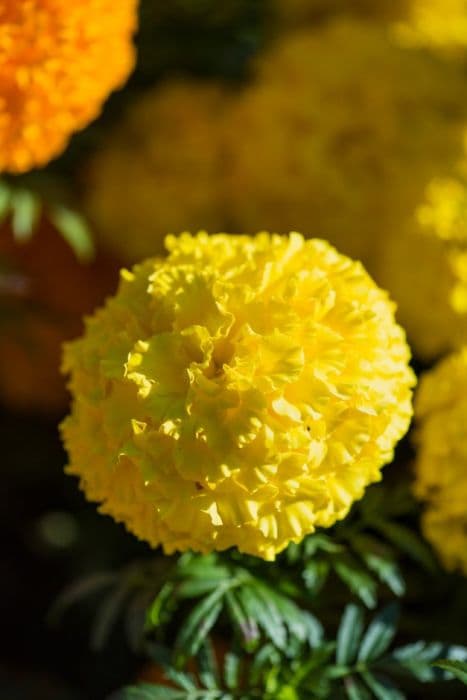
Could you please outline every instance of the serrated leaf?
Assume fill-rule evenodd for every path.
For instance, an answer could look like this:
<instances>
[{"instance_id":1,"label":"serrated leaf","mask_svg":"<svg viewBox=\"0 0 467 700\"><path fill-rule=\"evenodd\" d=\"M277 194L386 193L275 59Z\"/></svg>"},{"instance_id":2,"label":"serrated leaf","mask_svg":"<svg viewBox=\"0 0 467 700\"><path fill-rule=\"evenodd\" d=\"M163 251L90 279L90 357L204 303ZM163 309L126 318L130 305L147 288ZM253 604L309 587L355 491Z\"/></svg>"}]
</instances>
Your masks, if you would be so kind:
<instances>
[{"instance_id":1,"label":"serrated leaf","mask_svg":"<svg viewBox=\"0 0 467 700\"><path fill-rule=\"evenodd\" d=\"M267 591L280 615L286 628L292 637L298 639L301 643L307 640L309 631L308 626L310 618L305 622L306 613L297 606L293 601L268 587L264 586L260 586L259 591L265 593ZM317 624L319 625L318 621L314 618Z\"/></svg>"},{"instance_id":2,"label":"serrated leaf","mask_svg":"<svg viewBox=\"0 0 467 700\"><path fill-rule=\"evenodd\" d=\"M362 568L354 559L349 556L336 558L333 563L336 573L355 595L359 597L368 608L374 608L376 604L377 599L376 595L377 591L377 585L374 579L366 572Z\"/></svg>"},{"instance_id":3,"label":"serrated leaf","mask_svg":"<svg viewBox=\"0 0 467 700\"><path fill-rule=\"evenodd\" d=\"M351 542L353 547L365 563L367 567L377 575L381 582L387 585L395 595L400 596L405 593L405 582L398 565L394 558L392 551L381 543L377 539L367 535L360 534L352 538Z\"/></svg>"},{"instance_id":4,"label":"serrated leaf","mask_svg":"<svg viewBox=\"0 0 467 700\"><path fill-rule=\"evenodd\" d=\"M220 588L215 591L199 602L192 611L184 623L177 637L175 644L175 648L183 658L188 658L197 654L198 650L216 622L219 616L223 606L222 599L225 593L225 588Z\"/></svg>"},{"instance_id":5,"label":"serrated leaf","mask_svg":"<svg viewBox=\"0 0 467 700\"><path fill-rule=\"evenodd\" d=\"M368 672L361 674L363 679L374 695L379 700L406 700L405 695L387 679L379 676L377 677Z\"/></svg>"},{"instance_id":6,"label":"serrated leaf","mask_svg":"<svg viewBox=\"0 0 467 700\"><path fill-rule=\"evenodd\" d=\"M354 677L349 677L344 680L344 686L345 690L348 700L371 700L371 696L367 689Z\"/></svg>"},{"instance_id":7,"label":"serrated leaf","mask_svg":"<svg viewBox=\"0 0 467 700\"><path fill-rule=\"evenodd\" d=\"M256 586L244 586L238 590L238 598L249 619L256 622L258 626L262 629L267 639L274 643L280 650L285 650L287 645L287 634L284 622L275 603L270 591Z\"/></svg>"},{"instance_id":8,"label":"serrated leaf","mask_svg":"<svg viewBox=\"0 0 467 700\"><path fill-rule=\"evenodd\" d=\"M401 667L405 669L422 682L431 682L435 680L439 674L431 663L438 658L446 646L439 642L427 643L423 641L418 642L394 649L389 658L389 663L393 660Z\"/></svg>"},{"instance_id":9,"label":"serrated leaf","mask_svg":"<svg viewBox=\"0 0 467 700\"><path fill-rule=\"evenodd\" d=\"M361 644L358 654L358 661L367 662L377 659L387 650L395 636L397 629L397 623L399 612L398 605L392 604L383 609L372 621L368 627Z\"/></svg>"},{"instance_id":10,"label":"serrated leaf","mask_svg":"<svg viewBox=\"0 0 467 700\"><path fill-rule=\"evenodd\" d=\"M429 548L419 536L409 528L398 523L384 521L382 520L376 520L371 524L376 528L390 541L403 552L410 556L413 560L420 564L426 569L431 572L437 571L437 564Z\"/></svg>"},{"instance_id":11,"label":"serrated leaf","mask_svg":"<svg viewBox=\"0 0 467 700\"><path fill-rule=\"evenodd\" d=\"M364 621L363 613L362 609L357 606L350 604L345 609L338 631L337 637L336 660L338 664L351 664L356 658L363 631Z\"/></svg>"},{"instance_id":12,"label":"serrated leaf","mask_svg":"<svg viewBox=\"0 0 467 700\"><path fill-rule=\"evenodd\" d=\"M49 216L58 231L70 246L79 260L84 261L88 261L93 258L95 251L92 235L89 227L83 216L76 212L64 206L55 206L51 208Z\"/></svg>"},{"instance_id":13,"label":"serrated leaf","mask_svg":"<svg viewBox=\"0 0 467 700\"><path fill-rule=\"evenodd\" d=\"M467 685L467 662L456 660L452 660L447 659L438 661L434 664L436 667L441 669L450 673L458 680Z\"/></svg>"},{"instance_id":14,"label":"serrated leaf","mask_svg":"<svg viewBox=\"0 0 467 700\"><path fill-rule=\"evenodd\" d=\"M15 239L19 242L25 242L32 236L41 211L41 202L37 195L31 191L24 189L18 189L11 195L12 228Z\"/></svg>"},{"instance_id":15,"label":"serrated leaf","mask_svg":"<svg viewBox=\"0 0 467 700\"><path fill-rule=\"evenodd\" d=\"M243 599L247 595L241 596L242 588L239 592L229 591L226 594L226 600L227 608L233 623L240 632L246 645L249 647L260 639L260 635L258 625L258 620L253 617L251 612L244 607Z\"/></svg>"},{"instance_id":16,"label":"serrated leaf","mask_svg":"<svg viewBox=\"0 0 467 700\"><path fill-rule=\"evenodd\" d=\"M334 642L328 642L323 644L319 647L313 650L312 654L306 662L300 665L293 675L293 684L298 687L298 686L313 673L313 684L317 678L315 672L325 666L331 657L335 652L336 646Z\"/></svg>"},{"instance_id":17,"label":"serrated leaf","mask_svg":"<svg viewBox=\"0 0 467 700\"><path fill-rule=\"evenodd\" d=\"M197 686L193 678L190 674L186 673L174 668L169 664L163 666L163 670L165 678L170 681L175 685L189 693L197 690Z\"/></svg>"}]
</instances>

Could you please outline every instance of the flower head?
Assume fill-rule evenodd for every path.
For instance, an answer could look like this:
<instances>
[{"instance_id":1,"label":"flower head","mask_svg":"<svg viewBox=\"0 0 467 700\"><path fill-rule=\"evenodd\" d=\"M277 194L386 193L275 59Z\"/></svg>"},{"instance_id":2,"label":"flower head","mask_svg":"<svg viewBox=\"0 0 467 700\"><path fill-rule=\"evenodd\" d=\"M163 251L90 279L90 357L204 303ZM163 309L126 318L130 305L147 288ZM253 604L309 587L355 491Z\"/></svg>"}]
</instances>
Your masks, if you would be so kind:
<instances>
[{"instance_id":1,"label":"flower head","mask_svg":"<svg viewBox=\"0 0 467 700\"><path fill-rule=\"evenodd\" d=\"M407 51L392 43L384 27L367 21L340 17L318 27L288 35L274 45L268 54L258 60L256 78L233 105L227 125L226 149L229 154L226 199L231 210L230 219L237 230L253 230L263 226L284 233L293 229L318 231L346 254L364 261L371 270L384 242L415 226L414 211L423 198L427 181L448 171L459 158L465 121L465 79L457 64L446 63L418 50Z\"/></svg>"},{"instance_id":2,"label":"flower head","mask_svg":"<svg viewBox=\"0 0 467 700\"><path fill-rule=\"evenodd\" d=\"M0 171L22 172L45 164L64 149L72 133L84 127L99 114L102 104L110 92L121 85L127 78L134 62L134 52L131 40L136 24L136 0L75 0L65 3L61 0L0 0Z\"/></svg>"},{"instance_id":3,"label":"flower head","mask_svg":"<svg viewBox=\"0 0 467 700\"><path fill-rule=\"evenodd\" d=\"M467 5L465 0L407 0L407 18L396 25L396 33L402 42L409 45L421 45L444 49L465 49L467 45Z\"/></svg>"},{"instance_id":4,"label":"flower head","mask_svg":"<svg viewBox=\"0 0 467 700\"><path fill-rule=\"evenodd\" d=\"M164 249L164 238L167 232L177 232L190 227L207 227L216 231L226 224L222 195L223 164L222 125L229 103L226 92L214 84L173 82L148 92L141 100L133 105L122 123L110 137L105 147L97 154L90 168L86 206L98 236L106 246L117 252L123 260L134 262L142 258L162 253ZM130 229L137 230L137 235L128 236Z\"/></svg>"},{"instance_id":5,"label":"flower head","mask_svg":"<svg viewBox=\"0 0 467 700\"><path fill-rule=\"evenodd\" d=\"M446 567L451 570L461 568L467 575L467 513L466 509L467 495L467 347L458 353L450 356L422 378L416 401L416 414L419 424L417 440L418 444L415 490L417 495L427 503L422 523L425 534L437 550Z\"/></svg>"},{"instance_id":6,"label":"flower head","mask_svg":"<svg viewBox=\"0 0 467 700\"><path fill-rule=\"evenodd\" d=\"M459 168L460 172L457 177L435 179L428 187L426 201L419 207L418 216L421 225L426 232L437 239L438 243L431 242L427 244L438 247L438 266L449 270L450 288L446 290L446 296L455 312L459 314L457 318L457 332L453 334L455 338L461 337L465 341L467 337L467 270L467 197L466 164L464 159Z\"/></svg>"},{"instance_id":7,"label":"flower head","mask_svg":"<svg viewBox=\"0 0 467 700\"><path fill-rule=\"evenodd\" d=\"M415 380L408 366L409 353L403 332L394 321L392 304L361 267L321 240L304 241L302 235L213 236L204 233L167 238L168 258L148 260L123 273L118 293L88 321L84 336L66 348L64 367L71 374L72 412L63 425L63 434L70 456L69 472L78 476L89 499L100 502L102 511L125 523L132 532L156 546L162 544L168 553L189 548L204 552L236 546L240 551L271 559L291 541L299 541L318 526L329 526L344 516L369 483L379 480L381 467L392 459L394 446L407 429L411 415L411 388Z\"/></svg>"}]
</instances>

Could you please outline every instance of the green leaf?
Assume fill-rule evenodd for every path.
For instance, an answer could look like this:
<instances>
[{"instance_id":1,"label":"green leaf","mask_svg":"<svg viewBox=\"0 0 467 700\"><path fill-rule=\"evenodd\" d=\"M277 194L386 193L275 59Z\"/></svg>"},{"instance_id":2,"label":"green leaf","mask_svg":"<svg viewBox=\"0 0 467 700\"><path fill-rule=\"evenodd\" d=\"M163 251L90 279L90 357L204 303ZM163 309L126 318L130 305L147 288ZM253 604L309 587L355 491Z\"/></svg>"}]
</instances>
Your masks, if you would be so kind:
<instances>
[{"instance_id":1,"label":"green leaf","mask_svg":"<svg viewBox=\"0 0 467 700\"><path fill-rule=\"evenodd\" d=\"M383 534L397 547L430 572L435 572L437 569L437 564L429 548L419 536L409 528L401 524L382 520L376 520L371 524Z\"/></svg>"},{"instance_id":2,"label":"green leaf","mask_svg":"<svg viewBox=\"0 0 467 700\"><path fill-rule=\"evenodd\" d=\"M378 700L405 700L405 697L387 678L377 677L370 673L362 673L362 678Z\"/></svg>"},{"instance_id":3,"label":"green leaf","mask_svg":"<svg viewBox=\"0 0 467 700\"><path fill-rule=\"evenodd\" d=\"M329 562L323 559L311 559L305 566L302 574L306 588L314 595L315 595L321 590L325 583L330 570L330 566Z\"/></svg>"},{"instance_id":4,"label":"green leaf","mask_svg":"<svg viewBox=\"0 0 467 700\"><path fill-rule=\"evenodd\" d=\"M219 680L218 666L215 654L211 641L208 636L200 647L197 658L200 679L204 686L209 689L214 689L219 687Z\"/></svg>"},{"instance_id":5,"label":"green leaf","mask_svg":"<svg viewBox=\"0 0 467 700\"><path fill-rule=\"evenodd\" d=\"M351 664L355 659L357 654L363 631L363 627L364 621L362 609L359 607L351 604L346 607L338 631L337 639L336 660L338 664Z\"/></svg>"},{"instance_id":6,"label":"green leaf","mask_svg":"<svg viewBox=\"0 0 467 700\"><path fill-rule=\"evenodd\" d=\"M314 616L298 607L294 602L287 597L266 586L261 585L258 591L265 593L267 592L275 606L283 622L291 637L303 642L307 641L310 633L310 625L314 624L317 628L321 628L320 624Z\"/></svg>"},{"instance_id":7,"label":"green leaf","mask_svg":"<svg viewBox=\"0 0 467 700\"><path fill-rule=\"evenodd\" d=\"M345 548L342 544L336 543L333 539L326 535L321 533L310 535L304 540L304 550L306 557L312 557L320 550L328 553L335 554L344 552Z\"/></svg>"},{"instance_id":8,"label":"green leaf","mask_svg":"<svg viewBox=\"0 0 467 700\"><path fill-rule=\"evenodd\" d=\"M260 639L260 635L258 625L258 620L252 614L249 609L245 610L243 600L247 597L249 589L245 587L242 594L242 588L239 592L229 591L226 594L226 600L227 608L233 623L240 632L246 645L249 647Z\"/></svg>"},{"instance_id":9,"label":"green leaf","mask_svg":"<svg viewBox=\"0 0 467 700\"><path fill-rule=\"evenodd\" d=\"M15 238L18 242L26 242L32 236L41 211L41 202L38 196L31 191L24 189L19 189L13 192L11 199L12 221L12 227Z\"/></svg>"},{"instance_id":10,"label":"green leaf","mask_svg":"<svg viewBox=\"0 0 467 700\"><path fill-rule=\"evenodd\" d=\"M374 579L367 573L362 568L352 557L345 555L335 559L333 563L336 573L355 595L359 597L368 608L374 608L376 604L377 599L376 595L377 591L377 585Z\"/></svg>"},{"instance_id":11,"label":"green leaf","mask_svg":"<svg viewBox=\"0 0 467 700\"><path fill-rule=\"evenodd\" d=\"M176 597L182 599L194 598L203 596L217 588L221 579L217 578L212 579L208 578L190 578L177 585L176 590Z\"/></svg>"},{"instance_id":12,"label":"green leaf","mask_svg":"<svg viewBox=\"0 0 467 700\"><path fill-rule=\"evenodd\" d=\"M93 650L101 650L107 641L112 628L123 608L126 599L130 592L127 582L117 587L103 602L98 609L92 631L91 638L91 646Z\"/></svg>"},{"instance_id":13,"label":"green leaf","mask_svg":"<svg viewBox=\"0 0 467 700\"><path fill-rule=\"evenodd\" d=\"M377 575L381 582L387 585L395 595L400 596L405 593L405 582L392 552L375 538L368 535L360 534L352 538L351 542L353 547L365 563L367 567Z\"/></svg>"},{"instance_id":14,"label":"green leaf","mask_svg":"<svg viewBox=\"0 0 467 700\"><path fill-rule=\"evenodd\" d=\"M238 656L232 652L228 652L225 657L224 661L224 665L223 672L225 683L228 689L234 689L238 686L240 675L240 660Z\"/></svg>"},{"instance_id":15,"label":"green leaf","mask_svg":"<svg viewBox=\"0 0 467 700\"><path fill-rule=\"evenodd\" d=\"M367 689L354 677L349 677L344 680L344 686L348 700L371 700L371 696Z\"/></svg>"},{"instance_id":16,"label":"green leaf","mask_svg":"<svg viewBox=\"0 0 467 700\"><path fill-rule=\"evenodd\" d=\"M148 626L156 627L160 625L162 621L162 617L166 604L172 597L174 590L174 584L168 580L162 587L155 599L148 610Z\"/></svg>"},{"instance_id":17,"label":"green leaf","mask_svg":"<svg viewBox=\"0 0 467 700\"><path fill-rule=\"evenodd\" d=\"M294 685L298 686L302 682L311 674L325 666L333 654L335 653L336 647L335 643L331 642L328 642L313 650L313 651L310 657L300 666L297 669L294 673L293 678Z\"/></svg>"},{"instance_id":18,"label":"green leaf","mask_svg":"<svg viewBox=\"0 0 467 700\"><path fill-rule=\"evenodd\" d=\"M263 631L267 638L277 646L281 650L285 651L287 644L287 633L284 621L275 603L273 596L267 587L249 586L244 586L238 590L238 597L242 607L246 612L249 619L255 622Z\"/></svg>"},{"instance_id":19,"label":"green leaf","mask_svg":"<svg viewBox=\"0 0 467 700\"><path fill-rule=\"evenodd\" d=\"M393 661L398 665L409 672L416 678L422 682L431 682L437 679L439 674L432 664L436 659L440 658L441 653L447 648L440 642L427 643L423 641L416 642L393 650L388 660L389 662Z\"/></svg>"},{"instance_id":20,"label":"green leaf","mask_svg":"<svg viewBox=\"0 0 467 700\"><path fill-rule=\"evenodd\" d=\"M141 685L125 688L113 696L111 700L187 700L187 693L176 689L172 689L165 686L153 684L139 684Z\"/></svg>"},{"instance_id":21,"label":"green leaf","mask_svg":"<svg viewBox=\"0 0 467 700\"><path fill-rule=\"evenodd\" d=\"M95 251L91 232L89 227L83 216L76 212L64 206L53 206L50 211L50 218L57 229L73 250L78 259L82 261L88 261L93 258Z\"/></svg>"},{"instance_id":22,"label":"green leaf","mask_svg":"<svg viewBox=\"0 0 467 700\"><path fill-rule=\"evenodd\" d=\"M302 622L307 628L307 641L311 648L315 648L322 644L324 633L323 627L317 618L313 614L308 611L302 611L301 616Z\"/></svg>"},{"instance_id":23,"label":"green leaf","mask_svg":"<svg viewBox=\"0 0 467 700\"><path fill-rule=\"evenodd\" d=\"M201 645L218 619L223 606L222 599L226 591L221 587L199 602L192 611L184 623L178 635L174 646L179 653L179 659L181 654L182 660L190 657L196 655Z\"/></svg>"},{"instance_id":24,"label":"green leaf","mask_svg":"<svg viewBox=\"0 0 467 700\"><path fill-rule=\"evenodd\" d=\"M467 685L467 662L458 660L452 660L446 659L438 661L434 664L437 667L449 672L458 680Z\"/></svg>"},{"instance_id":25,"label":"green leaf","mask_svg":"<svg viewBox=\"0 0 467 700\"><path fill-rule=\"evenodd\" d=\"M250 674L250 681L254 684L258 684L262 674L268 669L278 667L281 663L282 659L279 651L271 642L261 647L254 657L249 670Z\"/></svg>"},{"instance_id":26,"label":"green leaf","mask_svg":"<svg viewBox=\"0 0 467 700\"><path fill-rule=\"evenodd\" d=\"M65 610L79 601L98 591L113 585L118 581L118 574L105 572L103 573L97 573L81 580L69 587L59 595L52 607L49 614L49 619L54 620Z\"/></svg>"},{"instance_id":27,"label":"green leaf","mask_svg":"<svg viewBox=\"0 0 467 700\"><path fill-rule=\"evenodd\" d=\"M385 652L390 645L396 633L399 610L397 604L391 604L383 609L373 620L370 624L363 638L358 654L358 661L367 662L377 659Z\"/></svg>"},{"instance_id":28,"label":"green leaf","mask_svg":"<svg viewBox=\"0 0 467 700\"><path fill-rule=\"evenodd\" d=\"M187 673L174 668L171 664L164 664L163 667L164 676L175 685L184 690L189 692L197 690L197 686L192 676Z\"/></svg>"}]
</instances>

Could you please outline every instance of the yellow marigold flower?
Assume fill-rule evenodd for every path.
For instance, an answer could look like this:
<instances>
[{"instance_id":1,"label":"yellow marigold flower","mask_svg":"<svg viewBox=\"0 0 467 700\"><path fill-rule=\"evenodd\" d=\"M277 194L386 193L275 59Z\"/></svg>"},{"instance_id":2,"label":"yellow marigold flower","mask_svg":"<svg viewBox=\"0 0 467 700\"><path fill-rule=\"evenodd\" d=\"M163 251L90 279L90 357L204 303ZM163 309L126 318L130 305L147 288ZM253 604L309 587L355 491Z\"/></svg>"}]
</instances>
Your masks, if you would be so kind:
<instances>
[{"instance_id":1,"label":"yellow marigold flower","mask_svg":"<svg viewBox=\"0 0 467 700\"><path fill-rule=\"evenodd\" d=\"M402 42L409 45L423 45L446 49L464 49L467 45L467 5L466 0L407 0L407 16L406 20L396 25L396 33Z\"/></svg>"},{"instance_id":2,"label":"yellow marigold flower","mask_svg":"<svg viewBox=\"0 0 467 700\"><path fill-rule=\"evenodd\" d=\"M397 319L407 331L410 343L416 355L426 361L439 357L467 341L467 319L459 315L454 299L459 282L459 274L455 266L457 261L446 249L445 243L434 236L425 236L420 231L407 229L382 242L378 260L373 271L379 284L388 289L398 305Z\"/></svg>"},{"instance_id":3,"label":"yellow marigold flower","mask_svg":"<svg viewBox=\"0 0 467 700\"><path fill-rule=\"evenodd\" d=\"M465 185L459 179L449 178L437 178L430 183L427 189L426 200L418 209L418 218L422 227L428 230L443 240L467 242L467 191Z\"/></svg>"},{"instance_id":4,"label":"yellow marigold flower","mask_svg":"<svg viewBox=\"0 0 467 700\"><path fill-rule=\"evenodd\" d=\"M176 82L151 91L131 108L124 122L120 125L91 165L85 205L99 238L125 260L133 262L162 252L165 233L194 228L223 229L226 224L222 199L223 153L221 124L229 103L227 92L216 85ZM137 235L128 235L130 230L137 231Z\"/></svg>"},{"instance_id":5,"label":"yellow marigold flower","mask_svg":"<svg viewBox=\"0 0 467 700\"><path fill-rule=\"evenodd\" d=\"M465 177L454 178L436 179L429 185L425 202L418 210L418 220L425 231L442 241L442 245L438 245L439 267L443 266L449 270L449 276L451 280L451 287L447 292L447 297L456 312L463 315L467 314L467 190ZM458 332L455 337L460 336L467 340L467 317L458 317ZM461 164L460 171L465 171L465 164Z\"/></svg>"},{"instance_id":6,"label":"yellow marigold flower","mask_svg":"<svg viewBox=\"0 0 467 700\"><path fill-rule=\"evenodd\" d=\"M426 502L427 507L422 521L423 529L427 538L437 550L446 567L450 570L460 568L467 575L467 358L467 348L463 348L460 352L445 359L433 370L423 376L416 399L416 414L419 422L415 493Z\"/></svg>"},{"instance_id":7,"label":"yellow marigold flower","mask_svg":"<svg viewBox=\"0 0 467 700\"><path fill-rule=\"evenodd\" d=\"M262 233L254 237L200 234L166 238L167 259L150 259L123 273L117 295L88 321L84 337L66 348L64 369L71 374L72 412L61 428L70 456L69 473L77 475L88 498L101 503L101 510L126 524L128 529L154 546L162 544L167 553L188 548L203 552L232 548L271 560L291 541L297 542L318 526L329 526L344 516L369 483L379 480L381 467L392 459L394 446L407 429L411 416L411 388L414 382L404 331L394 322L393 305L359 264L347 259L322 240L305 240L297 232L287 237Z\"/></svg>"},{"instance_id":8,"label":"yellow marigold flower","mask_svg":"<svg viewBox=\"0 0 467 700\"><path fill-rule=\"evenodd\" d=\"M259 62L256 80L237 101L227 124L229 128L226 150L230 157L226 199L231 209L231 223L238 230L256 230L262 226L284 233L293 229L318 231L345 253L364 261L371 269L384 241L414 226L414 211L423 198L427 181L448 171L458 159L463 137L467 103L465 79L459 67L418 50L408 51L393 44L384 27L369 22L339 18L318 28L286 36Z\"/></svg>"},{"instance_id":9,"label":"yellow marigold flower","mask_svg":"<svg viewBox=\"0 0 467 700\"><path fill-rule=\"evenodd\" d=\"M126 80L133 65L135 55L130 38L135 30L137 0L71 0L67 3L56 0L0 0L0 171L22 172L45 164L64 149L72 133L84 127L97 116L107 95Z\"/></svg>"}]
</instances>

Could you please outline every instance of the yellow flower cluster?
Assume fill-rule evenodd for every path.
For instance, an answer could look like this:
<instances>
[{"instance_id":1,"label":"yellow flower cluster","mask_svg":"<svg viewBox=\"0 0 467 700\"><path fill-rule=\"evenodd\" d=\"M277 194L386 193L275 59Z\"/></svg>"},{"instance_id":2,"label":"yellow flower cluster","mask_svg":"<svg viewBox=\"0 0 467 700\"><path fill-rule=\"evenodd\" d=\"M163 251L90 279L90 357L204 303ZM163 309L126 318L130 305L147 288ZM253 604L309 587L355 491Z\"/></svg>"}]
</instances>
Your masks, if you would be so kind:
<instances>
[{"instance_id":1,"label":"yellow flower cluster","mask_svg":"<svg viewBox=\"0 0 467 700\"><path fill-rule=\"evenodd\" d=\"M407 8L407 16L406 20L396 25L396 32L402 42L409 45L422 45L445 49L465 49L467 45L467 0L406 0Z\"/></svg>"},{"instance_id":2,"label":"yellow flower cluster","mask_svg":"<svg viewBox=\"0 0 467 700\"><path fill-rule=\"evenodd\" d=\"M131 41L136 25L137 0L71 0L65 3L60 0L0 0L0 171L22 172L45 164L64 149L72 133L84 127L97 116L107 95L126 80L134 62L134 52Z\"/></svg>"},{"instance_id":3,"label":"yellow flower cluster","mask_svg":"<svg viewBox=\"0 0 467 700\"><path fill-rule=\"evenodd\" d=\"M284 234L293 229L316 231L349 256L360 259L395 298L417 353L429 357L451 348L458 319L447 300L455 277L446 256L437 259L439 246L426 240L421 245L415 212L424 197L427 184L435 177L450 176L459 158L467 115L467 86L461 67L419 49L408 50L394 44L384 26L358 19L337 17L322 25L283 37L256 65L256 78L242 91L227 98L220 87L173 83L147 95L131 112L93 164L86 203L100 237L129 261L160 253L164 234L194 227L231 231L274 230ZM425 267L447 286L434 289ZM417 249L417 272L404 251ZM420 285L412 286L412 273L420 276ZM426 287L435 306L426 304ZM434 316L442 321L439 327L433 323Z\"/></svg>"},{"instance_id":4,"label":"yellow flower cluster","mask_svg":"<svg viewBox=\"0 0 467 700\"><path fill-rule=\"evenodd\" d=\"M422 378L416 401L416 413L419 423L415 489L418 496L426 502L427 506L422 523L426 537L434 545L447 568L451 570L459 568L467 575L467 358L467 347L458 353L450 356Z\"/></svg>"},{"instance_id":5,"label":"yellow flower cluster","mask_svg":"<svg viewBox=\"0 0 467 700\"><path fill-rule=\"evenodd\" d=\"M458 178L436 179L429 185L425 202L418 210L418 216L421 226L440 241L442 245L430 243L439 246L439 257L450 265L450 288L445 290L446 297L451 300L451 305L456 312L463 315L467 313L467 189L465 177L466 164L462 163L459 168L460 172ZM462 340L467 340L466 328L467 324L467 318L457 317L458 332L455 337L461 336Z\"/></svg>"},{"instance_id":6,"label":"yellow flower cluster","mask_svg":"<svg viewBox=\"0 0 467 700\"><path fill-rule=\"evenodd\" d=\"M425 194L427 184L433 177L450 173L456 167L463 141L467 99L465 81L461 68L417 50L407 51L393 44L383 28L360 21L340 19L317 31L299 33L282 41L260 65L257 84L244 93L232 115L232 136L243 134L230 154L231 172L227 200L232 202L233 220L237 228L275 227L282 232L294 227L317 231L346 253L364 261L381 285L389 289L399 306L399 319L406 327L417 354L429 358L455 346L456 336L467 337L467 323L461 323L448 302L455 278L450 263L438 242L420 238L415 213Z\"/></svg>"},{"instance_id":7,"label":"yellow flower cluster","mask_svg":"<svg viewBox=\"0 0 467 700\"><path fill-rule=\"evenodd\" d=\"M429 230L442 240L451 241L467 242L467 190L462 180L451 178L437 178L430 183L427 189L426 200L418 209L418 218L422 227Z\"/></svg>"},{"instance_id":8,"label":"yellow flower cluster","mask_svg":"<svg viewBox=\"0 0 467 700\"><path fill-rule=\"evenodd\" d=\"M112 137L108 148L98 153L90 169L86 207L97 233L105 245L118 252L123 260L134 262L162 252L166 232L177 232L191 228L217 230L224 228L221 187L223 161L222 144L222 118L228 107L228 93L216 85L175 82L148 94L132 108L126 119Z\"/></svg>"},{"instance_id":9,"label":"yellow flower cluster","mask_svg":"<svg viewBox=\"0 0 467 700\"><path fill-rule=\"evenodd\" d=\"M167 553L188 548L203 552L232 548L271 560L291 541L298 542L317 526L329 526L344 516L369 483L379 480L381 467L392 459L394 446L407 429L411 416L411 389L415 379L408 365L409 353L403 331L394 321L393 305L361 267L321 240L304 240L300 234L243 236L201 234L167 238L168 258L147 260L122 274L119 290L87 323L85 336L66 347L64 369L71 374L72 412L61 427L70 458L69 473L77 475L89 499L100 502L102 511L125 523L128 529L154 546L162 544Z\"/></svg>"}]
</instances>

